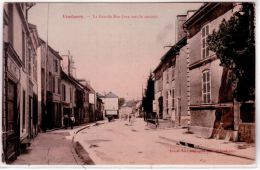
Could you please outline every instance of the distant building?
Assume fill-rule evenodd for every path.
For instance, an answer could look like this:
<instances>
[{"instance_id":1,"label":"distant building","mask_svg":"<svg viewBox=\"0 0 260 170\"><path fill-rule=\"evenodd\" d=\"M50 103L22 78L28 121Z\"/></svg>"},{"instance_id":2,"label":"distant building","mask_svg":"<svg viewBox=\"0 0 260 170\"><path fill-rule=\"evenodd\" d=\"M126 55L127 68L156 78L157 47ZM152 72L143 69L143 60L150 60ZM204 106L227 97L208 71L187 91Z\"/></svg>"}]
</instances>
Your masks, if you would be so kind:
<instances>
[{"instance_id":1,"label":"distant building","mask_svg":"<svg viewBox=\"0 0 260 170\"><path fill-rule=\"evenodd\" d=\"M133 100L132 100L125 102L123 106L121 106L121 108L119 110L119 116L121 119L124 118L128 117L130 114L135 114L136 112L136 107L137 101Z\"/></svg>"},{"instance_id":2,"label":"distant building","mask_svg":"<svg viewBox=\"0 0 260 170\"><path fill-rule=\"evenodd\" d=\"M96 120L103 120L105 118L104 115L104 102L102 101L102 97L104 96L100 95L102 94L96 93L97 98L96 105L96 114L95 112L96 116Z\"/></svg>"},{"instance_id":3,"label":"distant building","mask_svg":"<svg viewBox=\"0 0 260 170\"><path fill-rule=\"evenodd\" d=\"M89 109L88 107L89 113L89 121L91 122L96 121L96 113L95 113L97 105L97 97L96 92L92 87L90 84L90 82L86 81L82 82L82 84L86 86L89 90L89 95L88 93L89 99Z\"/></svg>"},{"instance_id":4,"label":"distant building","mask_svg":"<svg viewBox=\"0 0 260 170\"><path fill-rule=\"evenodd\" d=\"M112 116L116 118L120 117L119 116L119 100L118 96L111 92L107 93L102 99L102 100L104 103L105 116L107 117L108 116Z\"/></svg>"}]
</instances>

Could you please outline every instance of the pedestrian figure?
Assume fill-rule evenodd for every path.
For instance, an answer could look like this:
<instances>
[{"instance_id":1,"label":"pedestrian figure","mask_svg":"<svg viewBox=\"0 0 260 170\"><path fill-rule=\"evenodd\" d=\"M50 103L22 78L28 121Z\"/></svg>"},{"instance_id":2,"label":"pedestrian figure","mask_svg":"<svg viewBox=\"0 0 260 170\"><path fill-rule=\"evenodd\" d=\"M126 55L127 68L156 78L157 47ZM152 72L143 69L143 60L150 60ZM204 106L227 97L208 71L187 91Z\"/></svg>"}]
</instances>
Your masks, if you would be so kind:
<instances>
[{"instance_id":1,"label":"pedestrian figure","mask_svg":"<svg viewBox=\"0 0 260 170\"><path fill-rule=\"evenodd\" d=\"M70 126L72 130L73 128L73 127L75 120L74 116L71 116L70 119Z\"/></svg>"},{"instance_id":2,"label":"pedestrian figure","mask_svg":"<svg viewBox=\"0 0 260 170\"><path fill-rule=\"evenodd\" d=\"M42 119L42 128L43 132L46 132L47 128L46 121L47 123L47 112L45 109Z\"/></svg>"},{"instance_id":3,"label":"pedestrian figure","mask_svg":"<svg viewBox=\"0 0 260 170\"><path fill-rule=\"evenodd\" d=\"M64 120L64 124L66 130L67 129L69 122L69 118L67 114L65 114L64 117L63 122Z\"/></svg>"},{"instance_id":4,"label":"pedestrian figure","mask_svg":"<svg viewBox=\"0 0 260 170\"><path fill-rule=\"evenodd\" d=\"M129 123L131 120L131 114L129 114Z\"/></svg>"},{"instance_id":5,"label":"pedestrian figure","mask_svg":"<svg viewBox=\"0 0 260 170\"><path fill-rule=\"evenodd\" d=\"M157 113L156 115L155 122L156 128L160 127L159 126L159 118Z\"/></svg>"}]
</instances>

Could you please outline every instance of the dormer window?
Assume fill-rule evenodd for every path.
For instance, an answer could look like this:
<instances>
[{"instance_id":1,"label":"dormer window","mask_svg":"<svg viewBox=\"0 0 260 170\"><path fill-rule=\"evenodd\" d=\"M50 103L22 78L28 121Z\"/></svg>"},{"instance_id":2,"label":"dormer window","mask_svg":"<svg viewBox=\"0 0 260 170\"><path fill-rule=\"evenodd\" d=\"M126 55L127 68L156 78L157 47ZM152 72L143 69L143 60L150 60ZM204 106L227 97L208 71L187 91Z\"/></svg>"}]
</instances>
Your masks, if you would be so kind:
<instances>
[{"instance_id":1,"label":"dormer window","mask_svg":"<svg viewBox=\"0 0 260 170\"><path fill-rule=\"evenodd\" d=\"M209 24L206 25L202 28L201 33L202 37L201 35L201 39L202 43L201 41L202 46L201 47L202 59L207 58L205 57L209 57L209 49L207 43L207 38L209 34Z\"/></svg>"}]
</instances>

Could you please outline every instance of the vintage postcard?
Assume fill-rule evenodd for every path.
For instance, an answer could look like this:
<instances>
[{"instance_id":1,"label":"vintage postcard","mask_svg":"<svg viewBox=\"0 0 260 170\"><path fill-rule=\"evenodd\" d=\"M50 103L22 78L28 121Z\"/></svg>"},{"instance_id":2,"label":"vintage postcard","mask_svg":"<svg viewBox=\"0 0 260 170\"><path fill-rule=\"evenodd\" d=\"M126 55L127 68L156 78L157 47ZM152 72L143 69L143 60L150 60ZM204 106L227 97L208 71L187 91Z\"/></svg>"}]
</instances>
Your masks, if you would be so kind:
<instances>
[{"instance_id":1,"label":"vintage postcard","mask_svg":"<svg viewBox=\"0 0 260 170\"><path fill-rule=\"evenodd\" d=\"M36 2L2 2L2 23L3 33L2 37L1 78L1 106L2 140L1 145L2 167L17 167L21 165L64 166L73 165L95 167L103 165L108 166L164 166L168 167L215 166L255 167L256 162L255 76L256 64L255 34L256 25L255 2L239 2Z\"/></svg>"}]
</instances>

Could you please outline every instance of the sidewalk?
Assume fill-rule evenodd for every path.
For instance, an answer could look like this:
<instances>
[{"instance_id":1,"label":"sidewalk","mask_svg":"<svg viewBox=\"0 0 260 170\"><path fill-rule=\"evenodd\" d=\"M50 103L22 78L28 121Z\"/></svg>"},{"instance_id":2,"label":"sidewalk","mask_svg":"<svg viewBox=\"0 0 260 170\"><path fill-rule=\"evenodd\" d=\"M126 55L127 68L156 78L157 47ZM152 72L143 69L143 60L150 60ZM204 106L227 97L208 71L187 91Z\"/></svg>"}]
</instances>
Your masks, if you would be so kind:
<instances>
[{"instance_id":1,"label":"sidewalk","mask_svg":"<svg viewBox=\"0 0 260 170\"><path fill-rule=\"evenodd\" d=\"M187 129L167 129L169 130L164 130L160 131L159 137L166 140L183 145L190 147L195 148L201 149L209 151L216 152L228 155L235 156L252 160L255 160L256 156L256 151L255 144L248 144L244 142L233 142L225 140L213 139L209 139L201 138L197 136L194 134L187 134Z\"/></svg>"},{"instance_id":2,"label":"sidewalk","mask_svg":"<svg viewBox=\"0 0 260 170\"><path fill-rule=\"evenodd\" d=\"M31 142L31 146L27 148L26 152L21 154L11 165L82 165L85 163L79 157L75 151L73 140L75 134L82 130L91 126L94 126L98 124L101 124L105 121L98 121L98 122L77 126L72 129L68 128L69 129L59 129L47 131L46 133L39 133Z\"/></svg>"},{"instance_id":3,"label":"sidewalk","mask_svg":"<svg viewBox=\"0 0 260 170\"><path fill-rule=\"evenodd\" d=\"M77 155L73 147L72 141L65 138L70 136L70 130L66 130L68 131L60 132L55 131L44 133L39 133L38 136L33 139L30 147L27 148L26 153L21 154L11 165L81 165L83 164L79 157Z\"/></svg>"}]
</instances>

